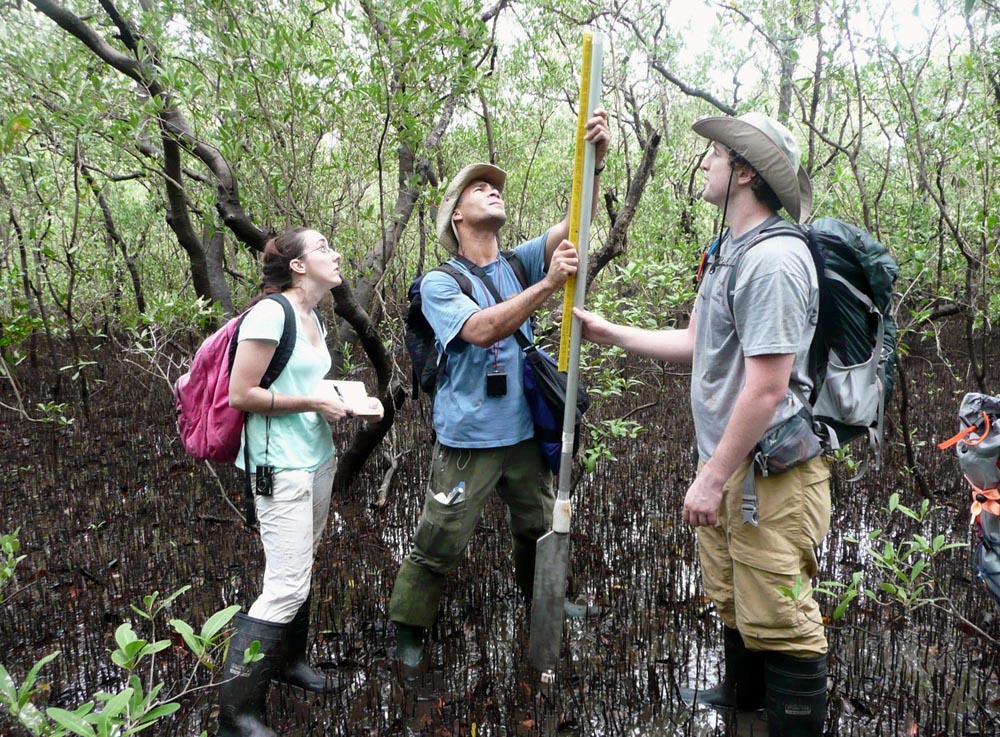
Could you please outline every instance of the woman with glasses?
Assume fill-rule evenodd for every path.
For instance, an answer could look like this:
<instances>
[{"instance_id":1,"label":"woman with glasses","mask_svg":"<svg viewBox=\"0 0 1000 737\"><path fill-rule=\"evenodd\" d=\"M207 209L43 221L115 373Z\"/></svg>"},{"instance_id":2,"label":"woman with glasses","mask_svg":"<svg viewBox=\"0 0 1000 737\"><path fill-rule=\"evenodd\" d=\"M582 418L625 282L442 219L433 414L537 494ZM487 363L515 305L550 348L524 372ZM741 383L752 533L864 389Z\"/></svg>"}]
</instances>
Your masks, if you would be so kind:
<instances>
[{"instance_id":1,"label":"woman with glasses","mask_svg":"<svg viewBox=\"0 0 1000 737\"><path fill-rule=\"evenodd\" d=\"M314 555L327 521L332 484L336 465L330 423L352 416L351 410L321 385L332 364L325 340L326 332L315 308L328 291L341 283L340 254L332 250L324 236L315 230L296 227L269 240L264 247L262 288L240 326L230 381L230 405L247 413L246 430L236 464L255 481L255 505L265 557L263 590L246 614L238 612L222 678L218 736L267 737L276 734L264 724L266 697L271 679L323 694L336 688L335 680L309 664L306 655L310 615L310 585ZM267 388L260 386L285 329L286 317L294 318L295 337L288 363ZM257 639L263 658L244 665L244 651ZM371 415L380 420L382 408L378 400L372 398Z\"/></svg>"}]
</instances>

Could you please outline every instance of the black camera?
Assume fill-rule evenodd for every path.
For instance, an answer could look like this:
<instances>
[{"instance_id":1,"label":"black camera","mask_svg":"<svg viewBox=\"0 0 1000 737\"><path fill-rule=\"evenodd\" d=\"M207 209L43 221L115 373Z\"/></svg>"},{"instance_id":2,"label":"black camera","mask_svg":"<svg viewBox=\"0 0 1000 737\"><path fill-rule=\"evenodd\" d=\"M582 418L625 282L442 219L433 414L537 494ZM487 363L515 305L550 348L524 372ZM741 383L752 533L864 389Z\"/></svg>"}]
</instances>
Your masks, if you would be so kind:
<instances>
[{"instance_id":1,"label":"black camera","mask_svg":"<svg viewBox=\"0 0 1000 737\"><path fill-rule=\"evenodd\" d=\"M273 495L274 474L274 467L270 466L257 466L255 478L255 491L257 495L262 496L269 497Z\"/></svg>"},{"instance_id":2,"label":"black camera","mask_svg":"<svg viewBox=\"0 0 1000 737\"><path fill-rule=\"evenodd\" d=\"M489 397L502 397L506 395L507 391L507 377L503 365L495 366L493 371L488 371L486 375L486 395Z\"/></svg>"}]
</instances>

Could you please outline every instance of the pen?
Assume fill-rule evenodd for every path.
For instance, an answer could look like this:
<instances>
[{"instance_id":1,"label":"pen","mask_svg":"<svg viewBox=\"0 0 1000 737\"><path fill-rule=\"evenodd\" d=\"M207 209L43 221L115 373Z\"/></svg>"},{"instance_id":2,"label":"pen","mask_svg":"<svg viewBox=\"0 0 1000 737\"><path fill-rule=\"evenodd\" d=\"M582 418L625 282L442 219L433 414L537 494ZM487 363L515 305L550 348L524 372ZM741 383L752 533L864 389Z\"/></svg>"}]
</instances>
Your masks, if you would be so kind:
<instances>
[{"instance_id":1,"label":"pen","mask_svg":"<svg viewBox=\"0 0 1000 737\"><path fill-rule=\"evenodd\" d=\"M347 403L338 387L335 384L333 387L336 394L340 402L346 406L347 406ZM353 417L355 413L353 409L348 406L347 413L348 411L348 416Z\"/></svg>"}]
</instances>

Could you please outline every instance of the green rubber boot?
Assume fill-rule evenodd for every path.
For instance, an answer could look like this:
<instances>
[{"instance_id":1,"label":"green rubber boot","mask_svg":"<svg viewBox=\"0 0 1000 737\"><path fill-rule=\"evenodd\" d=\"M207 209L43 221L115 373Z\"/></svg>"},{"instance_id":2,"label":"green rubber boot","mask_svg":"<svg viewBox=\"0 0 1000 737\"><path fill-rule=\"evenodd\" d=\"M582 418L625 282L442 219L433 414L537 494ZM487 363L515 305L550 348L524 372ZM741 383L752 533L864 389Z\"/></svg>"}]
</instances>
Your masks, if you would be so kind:
<instances>
[{"instance_id":1,"label":"green rubber boot","mask_svg":"<svg viewBox=\"0 0 1000 737\"><path fill-rule=\"evenodd\" d=\"M403 562L397 575L389 605L389 617L397 626L396 658L406 667L416 667L422 660L426 632L433 624L437 611L444 584L444 576L414 563L407 557Z\"/></svg>"},{"instance_id":2,"label":"green rubber boot","mask_svg":"<svg viewBox=\"0 0 1000 737\"><path fill-rule=\"evenodd\" d=\"M422 662L424 650L424 642L426 630L421 627L397 623L397 634L396 657L405 667L416 668Z\"/></svg>"}]
</instances>

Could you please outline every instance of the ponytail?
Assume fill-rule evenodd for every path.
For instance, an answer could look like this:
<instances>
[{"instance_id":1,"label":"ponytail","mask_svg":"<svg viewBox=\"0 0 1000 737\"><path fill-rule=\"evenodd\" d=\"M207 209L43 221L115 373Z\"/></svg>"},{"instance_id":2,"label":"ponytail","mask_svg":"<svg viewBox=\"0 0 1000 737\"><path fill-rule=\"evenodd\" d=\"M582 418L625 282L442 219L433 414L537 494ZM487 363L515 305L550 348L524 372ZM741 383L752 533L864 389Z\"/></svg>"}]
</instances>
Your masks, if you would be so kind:
<instances>
[{"instance_id":1,"label":"ponytail","mask_svg":"<svg viewBox=\"0 0 1000 737\"><path fill-rule=\"evenodd\" d=\"M292 273L290 266L291 261L302 256L305 246L302 236L308 229L304 227L295 227L269 239L265 244L263 256L262 279L259 292L251 301L248 306L252 306L269 295L283 292L293 286Z\"/></svg>"}]
</instances>

